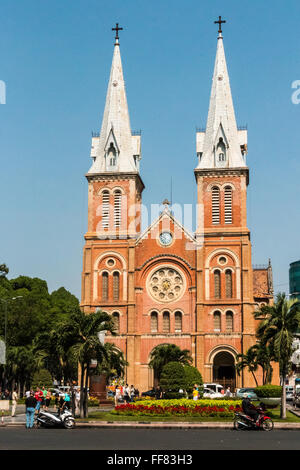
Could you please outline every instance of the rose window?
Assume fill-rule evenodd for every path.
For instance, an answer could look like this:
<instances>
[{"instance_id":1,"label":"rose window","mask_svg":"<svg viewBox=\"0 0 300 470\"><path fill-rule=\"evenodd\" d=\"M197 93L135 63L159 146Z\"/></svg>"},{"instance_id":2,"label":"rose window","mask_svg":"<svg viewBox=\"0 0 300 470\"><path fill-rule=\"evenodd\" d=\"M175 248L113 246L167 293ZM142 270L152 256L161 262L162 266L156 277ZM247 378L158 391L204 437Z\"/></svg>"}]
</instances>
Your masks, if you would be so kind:
<instances>
[{"instance_id":1,"label":"rose window","mask_svg":"<svg viewBox=\"0 0 300 470\"><path fill-rule=\"evenodd\" d=\"M148 292L155 300L165 302L169 302L177 300L183 294L184 288L184 281L183 276L176 270L168 267L164 267L156 270L151 276L148 283Z\"/></svg>"}]
</instances>

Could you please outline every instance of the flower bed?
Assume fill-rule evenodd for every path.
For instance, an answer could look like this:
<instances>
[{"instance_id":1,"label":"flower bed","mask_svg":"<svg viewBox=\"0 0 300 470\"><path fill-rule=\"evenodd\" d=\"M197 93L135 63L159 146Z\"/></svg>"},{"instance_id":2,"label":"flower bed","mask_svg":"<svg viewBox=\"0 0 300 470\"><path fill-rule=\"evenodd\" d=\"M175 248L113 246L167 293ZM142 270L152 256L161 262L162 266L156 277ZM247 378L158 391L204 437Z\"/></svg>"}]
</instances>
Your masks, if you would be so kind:
<instances>
[{"instance_id":1,"label":"flower bed","mask_svg":"<svg viewBox=\"0 0 300 470\"><path fill-rule=\"evenodd\" d=\"M141 416L145 415L160 416L194 416L227 417L233 417L235 411L241 410L241 401L234 401L226 400L222 401L206 400L205 399L196 401L185 399L180 399L178 400L153 400L141 401L134 403L118 405L112 413L126 416Z\"/></svg>"}]
</instances>

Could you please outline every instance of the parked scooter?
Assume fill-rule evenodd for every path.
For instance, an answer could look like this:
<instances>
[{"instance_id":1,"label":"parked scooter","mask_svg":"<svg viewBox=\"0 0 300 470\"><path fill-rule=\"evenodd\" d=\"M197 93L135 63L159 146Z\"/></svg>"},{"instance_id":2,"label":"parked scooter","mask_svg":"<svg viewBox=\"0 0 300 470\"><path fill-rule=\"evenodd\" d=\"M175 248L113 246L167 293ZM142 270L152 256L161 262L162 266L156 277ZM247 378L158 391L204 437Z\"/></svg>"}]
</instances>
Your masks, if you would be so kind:
<instances>
[{"instance_id":1,"label":"parked scooter","mask_svg":"<svg viewBox=\"0 0 300 470\"><path fill-rule=\"evenodd\" d=\"M36 423L37 427L63 427L67 429L71 429L75 427L75 420L71 412L66 408L68 407L63 407L62 411L57 413L53 412L45 411L41 410L36 418Z\"/></svg>"},{"instance_id":2,"label":"parked scooter","mask_svg":"<svg viewBox=\"0 0 300 470\"><path fill-rule=\"evenodd\" d=\"M256 408L259 414L258 419L256 423L250 416L248 416L242 412L236 412L234 419L234 429L239 430L259 430L261 429L265 431L269 431L273 430L274 426L272 419L265 414L265 409L263 404L260 404L260 407Z\"/></svg>"}]
</instances>

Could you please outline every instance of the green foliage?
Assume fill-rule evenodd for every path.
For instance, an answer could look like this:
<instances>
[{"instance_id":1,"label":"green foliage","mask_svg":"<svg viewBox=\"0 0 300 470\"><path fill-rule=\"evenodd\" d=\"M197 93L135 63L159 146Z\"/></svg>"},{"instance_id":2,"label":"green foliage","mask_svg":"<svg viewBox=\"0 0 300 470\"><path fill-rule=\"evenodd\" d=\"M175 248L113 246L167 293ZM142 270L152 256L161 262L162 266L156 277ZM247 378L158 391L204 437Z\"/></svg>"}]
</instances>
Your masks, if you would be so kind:
<instances>
[{"instance_id":1,"label":"green foliage","mask_svg":"<svg viewBox=\"0 0 300 470\"><path fill-rule=\"evenodd\" d=\"M45 369L41 369L41 370L35 373L33 377L32 383L32 387L35 391L36 387L42 388L44 386L45 388L49 388L53 387L53 381L51 375L49 371Z\"/></svg>"},{"instance_id":2,"label":"green foliage","mask_svg":"<svg viewBox=\"0 0 300 470\"><path fill-rule=\"evenodd\" d=\"M198 369L195 367L189 365L185 365L184 368L185 377L185 381L186 385L185 384L185 389L189 394L192 393L194 385L197 384L198 386L202 386L203 385L203 381L202 376Z\"/></svg>"},{"instance_id":3,"label":"green foliage","mask_svg":"<svg viewBox=\"0 0 300 470\"><path fill-rule=\"evenodd\" d=\"M177 345L173 344L162 344L155 347L151 353L150 358L149 367L153 368L157 378L160 379L161 374L164 366L171 362L176 362L187 365L192 362L192 358L190 354L189 350L181 350Z\"/></svg>"},{"instance_id":4,"label":"green foliage","mask_svg":"<svg viewBox=\"0 0 300 470\"><path fill-rule=\"evenodd\" d=\"M258 397L261 398L269 397L272 398L280 398L282 394L282 386L270 385L263 385L265 386L260 386L255 388L255 392Z\"/></svg>"},{"instance_id":5,"label":"green foliage","mask_svg":"<svg viewBox=\"0 0 300 470\"><path fill-rule=\"evenodd\" d=\"M161 374L160 385L162 389L165 393L165 398L180 398L179 390L181 389L186 390L186 377L184 368L182 364L175 362L170 362L164 366Z\"/></svg>"}]
</instances>

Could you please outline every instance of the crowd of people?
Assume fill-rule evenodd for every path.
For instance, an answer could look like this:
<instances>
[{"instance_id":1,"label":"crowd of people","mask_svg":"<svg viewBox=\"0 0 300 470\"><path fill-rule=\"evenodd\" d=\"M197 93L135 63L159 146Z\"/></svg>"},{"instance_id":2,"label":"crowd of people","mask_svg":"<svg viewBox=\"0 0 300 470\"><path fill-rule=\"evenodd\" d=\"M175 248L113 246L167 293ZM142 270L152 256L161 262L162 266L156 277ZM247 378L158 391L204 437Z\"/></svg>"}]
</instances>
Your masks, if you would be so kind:
<instances>
[{"instance_id":1,"label":"crowd of people","mask_svg":"<svg viewBox=\"0 0 300 470\"><path fill-rule=\"evenodd\" d=\"M128 403L133 402L135 398L139 396L139 391L132 385L130 386L127 384L123 385L116 385L115 387L114 396L115 402L115 406L117 406L119 402L124 402Z\"/></svg>"}]
</instances>

